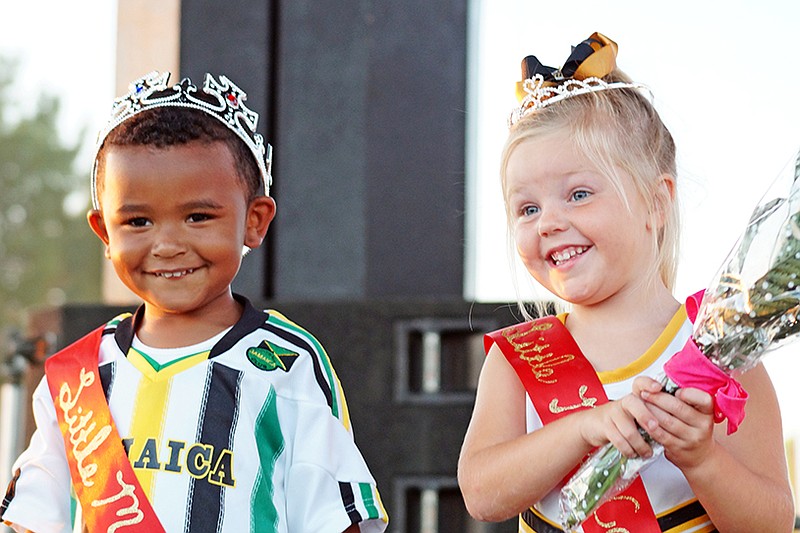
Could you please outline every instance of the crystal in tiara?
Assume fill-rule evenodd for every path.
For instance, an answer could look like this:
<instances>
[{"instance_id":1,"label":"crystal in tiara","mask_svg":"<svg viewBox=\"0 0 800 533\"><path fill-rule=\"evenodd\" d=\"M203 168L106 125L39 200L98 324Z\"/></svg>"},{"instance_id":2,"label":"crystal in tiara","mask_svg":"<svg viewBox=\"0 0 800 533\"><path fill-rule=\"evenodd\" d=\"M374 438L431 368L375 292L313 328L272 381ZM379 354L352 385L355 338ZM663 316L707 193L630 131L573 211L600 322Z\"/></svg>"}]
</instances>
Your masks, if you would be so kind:
<instances>
[{"instance_id":1,"label":"crystal in tiara","mask_svg":"<svg viewBox=\"0 0 800 533\"><path fill-rule=\"evenodd\" d=\"M582 80L574 79L569 79L558 85L546 85L543 75L537 74L532 78L525 79L523 83L523 90L526 94L519 106L513 110L509 119L509 125L513 125L523 117L528 114L568 98L579 95L611 89L626 88L649 90L647 86L639 83L617 82L606 82L596 77L590 77Z\"/></svg>"},{"instance_id":2,"label":"crystal in tiara","mask_svg":"<svg viewBox=\"0 0 800 533\"><path fill-rule=\"evenodd\" d=\"M168 106L189 108L201 110L218 119L227 126L248 146L256 161L264 183L264 193L268 195L272 180L271 175L272 148L269 144L265 144L262 136L256 132L258 114L245 106L246 94L223 74L219 76L218 83L211 74L206 74L201 93L188 77L173 86L168 85L169 72L161 73L154 71L130 83L128 93L114 100L109 121L98 133L94 157L94 166L92 174L92 201L95 209L100 208L96 188L97 156L108 134L116 127L128 119L145 110Z\"/></svg>"},{"instance_id":3,"label":"crystal in tiara","mask_svg":"<svg viewBox=\"0 0 800 533\"><path fill-rule=\"evenodd\" d=\"M600 33L594 32L590 37L574 47L568 59L561 68L545 67L533 56L528 56L522 61L523 81L517 83L517 96L521 104L512 111L508 121L510 127L529 114L570 97L612 89L629 88L649 91L648 87L640 83L619 81L607 82L601 79L616 69L617 46L615 42Z\"/></svg>"}]
</instances>

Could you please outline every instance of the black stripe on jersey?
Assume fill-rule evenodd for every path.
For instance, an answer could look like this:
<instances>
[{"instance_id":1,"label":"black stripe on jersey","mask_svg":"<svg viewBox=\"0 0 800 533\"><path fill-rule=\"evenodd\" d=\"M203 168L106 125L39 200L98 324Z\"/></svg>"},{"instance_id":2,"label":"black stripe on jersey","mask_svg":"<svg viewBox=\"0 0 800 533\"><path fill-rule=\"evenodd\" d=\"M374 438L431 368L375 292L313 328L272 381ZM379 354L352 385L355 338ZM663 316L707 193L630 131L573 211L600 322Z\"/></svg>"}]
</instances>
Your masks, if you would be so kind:
<instances>
[{"instance_id":1,"label":"black stripe on jersey","mask_svg":"<svg viewBox=\"0 0 800 533\"><path fill-rule=\"evenodd\" d=\"M667 531L679 525L695 519L706 514L706 512L702 505L699 501L694 501L667 514L659 518L658 521L661 531Z\"/></svg>"},{"instance_id":2,"label":"black stripe on jersey","mask_svg":"<svg viewBox=\"0 0 800 533\"><path fill-rule=\"evenodd\" d=\"M303 338L273 324L267 322L261 328L272 333L286 341L307 351L311 356L315 377L318 384L325 397L327 403L330 408L333 405L332 392L331 388L326 379L315 349Z\"/></svg>"},{"instance_id":3,"label":"black stripe on jersey","mask_svg":"<svg viewBox=\"0 0 800 533\"><path fill-rule=\"evenodd\" d=\"M136 329L136 325L140 323L144 310L144 306L140 306L133 315L126 318L119 322L115 331L114 332L114 337L117 344L122 353L127 357L128 352L131 346Z\"/></svg>"},{"instance_id":4,"label":"black stripe on jersey","mask_svg":"<svg viewBox=\"0 0 800 533\"><path fill-rule=\"evenodd\" d=\"M5 496L0 504L0 519L4 514L8 508L15 495L16 483L22 471L18 468L14 473L14 475L7 488Z\"/></svg>"},{"instance_id":5,"label":"black stripe on jersey","mask_svg":"<svg viewBox=\"0 0 800 533\"><path fill-rule=\"evenodd\" d=\"M223 450L233 450L233 438L237 421L241 381L243 373L226 366L211 363L208 370L204 399L200 415L200 425L198 429L197 442L213 446L214 454L210 464L215 466ZM219 530L224 514L224 488L220 485L209 482L208 478L198 479L193 477L190 482L188 507L185 528L186 533L213 533Z\"/></svg>"},{"instance_id":6,"label":"black stripe on jersey","mask_svg":"<svg viewBox=\"0 0 800 533\"><path fill-rule=\"evenodd\" d=\"M108 400L114 380L116 367L116 363L117 362L101 365L98 370L106 401Z\"/></svg>"},{"instance_id":7,"label":"black stripe on jersey","mask_svg":"<svg viewBox=\"0 0 800 533\"><path fill-rule=\"evenodd\" d=\"M343 504L346 512L352 524L356 524L362 522L362 517L356 507L353 489L350 483L339 482L339 486Z\"/></svg>"},{"instance_id":8,"label":"black stripe on jersey","mask_svg":"<svg viewBox=\"0 0 800 533\"><path fill-rule=\"evenodd\" d=\"M242 296L234 293L233 298L243 306L243 313L239 320L212 348L208 358L210 359L228 351L240 340L247 335L262 326L269 316L266 313L256 310L248 300Z\"/></svg>"},{"instance_id":9,"label":"black stripe on jersey","mask_svg":"<svg viewBox=\"0 0 800 533\"><path fill-rule=\"evenodd\" d=\"M528 509L520 515L521 520L537 533L564 533L561 529L553 526L546 521L531 509Z\"/></svg>"}]
</instances>

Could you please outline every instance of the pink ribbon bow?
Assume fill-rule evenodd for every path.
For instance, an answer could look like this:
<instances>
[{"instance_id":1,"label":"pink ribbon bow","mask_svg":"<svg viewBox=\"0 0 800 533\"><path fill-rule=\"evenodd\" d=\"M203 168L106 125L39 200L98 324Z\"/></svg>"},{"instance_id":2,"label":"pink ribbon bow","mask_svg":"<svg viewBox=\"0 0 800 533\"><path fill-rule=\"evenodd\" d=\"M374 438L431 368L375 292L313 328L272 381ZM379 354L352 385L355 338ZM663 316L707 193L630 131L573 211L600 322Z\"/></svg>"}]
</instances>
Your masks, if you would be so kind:
<instances>
[{"instance_id":1,"label":"pink ribbon bow","mask_svg":"<svg viewBox=\"0 0 800 533\"><path fill-rule=\"evenodd\" d=\"M665 374L676 384L682 388L690 387L699 389L711 394L714 400L714 419L717 424L727 418L727 433L732 434L737 430L745 415L745 405L748 394L737 381L712 363L700 350L690 337L683 348L674 355L664 366ZM697 313L703 294L703 290L689 297L686 303L687 314L693 323L696 318Z\"/></svg>"}]
</instances>

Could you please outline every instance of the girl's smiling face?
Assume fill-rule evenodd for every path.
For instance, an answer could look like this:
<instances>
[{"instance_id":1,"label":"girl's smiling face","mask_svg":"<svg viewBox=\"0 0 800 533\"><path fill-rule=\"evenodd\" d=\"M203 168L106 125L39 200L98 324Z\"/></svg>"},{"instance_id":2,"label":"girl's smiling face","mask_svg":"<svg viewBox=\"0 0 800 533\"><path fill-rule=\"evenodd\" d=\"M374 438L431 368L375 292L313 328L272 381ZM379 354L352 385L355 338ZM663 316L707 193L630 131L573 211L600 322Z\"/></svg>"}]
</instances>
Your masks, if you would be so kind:
<instances>
[{"instance_id":1,"label":"girl's smiling face","mask_svg":"<svg viewBox=\"0 0 800 533\"><path fill-rule=\"evenodd\" d=\"M601 173L575 146L566 132L558 132L525 140L515 147L508 158L504 191L510 225L518 252L527 269L536 280L555 295L575 305L594 305L641 287L654 272L653 264L656 260L654 234L643 199L634 190L631 177L617 168L623 187L624 200L607 176Z\"/></svg>"}]
</instances>

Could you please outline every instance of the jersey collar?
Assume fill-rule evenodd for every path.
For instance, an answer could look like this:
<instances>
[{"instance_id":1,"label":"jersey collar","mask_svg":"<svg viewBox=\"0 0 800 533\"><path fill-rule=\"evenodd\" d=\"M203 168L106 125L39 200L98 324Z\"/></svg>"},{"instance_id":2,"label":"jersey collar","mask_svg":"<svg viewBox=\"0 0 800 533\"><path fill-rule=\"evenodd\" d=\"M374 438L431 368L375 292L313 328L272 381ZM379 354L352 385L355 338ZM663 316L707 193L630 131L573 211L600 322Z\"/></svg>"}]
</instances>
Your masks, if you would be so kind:
<instances>
[{"instance_id":1,"label":"jersey collar","mask_svg":"<svg viewBox=\"0 0 800 533\"><path fill-rule=\"evenodd\" d=\"M233 298L243 306L243 314L230 331L221 338L212 348L208 357L210 359L229 350L242 338L262 326L267 319L268 315L255 309L249 300L244 296L234 293ZM135 332L138 328L144 312L145 304L141 304L133 315L126 318L119 323L114 334L115 341L123 354L127 354L131 346Z\"/></svg>"}]
</instances>

